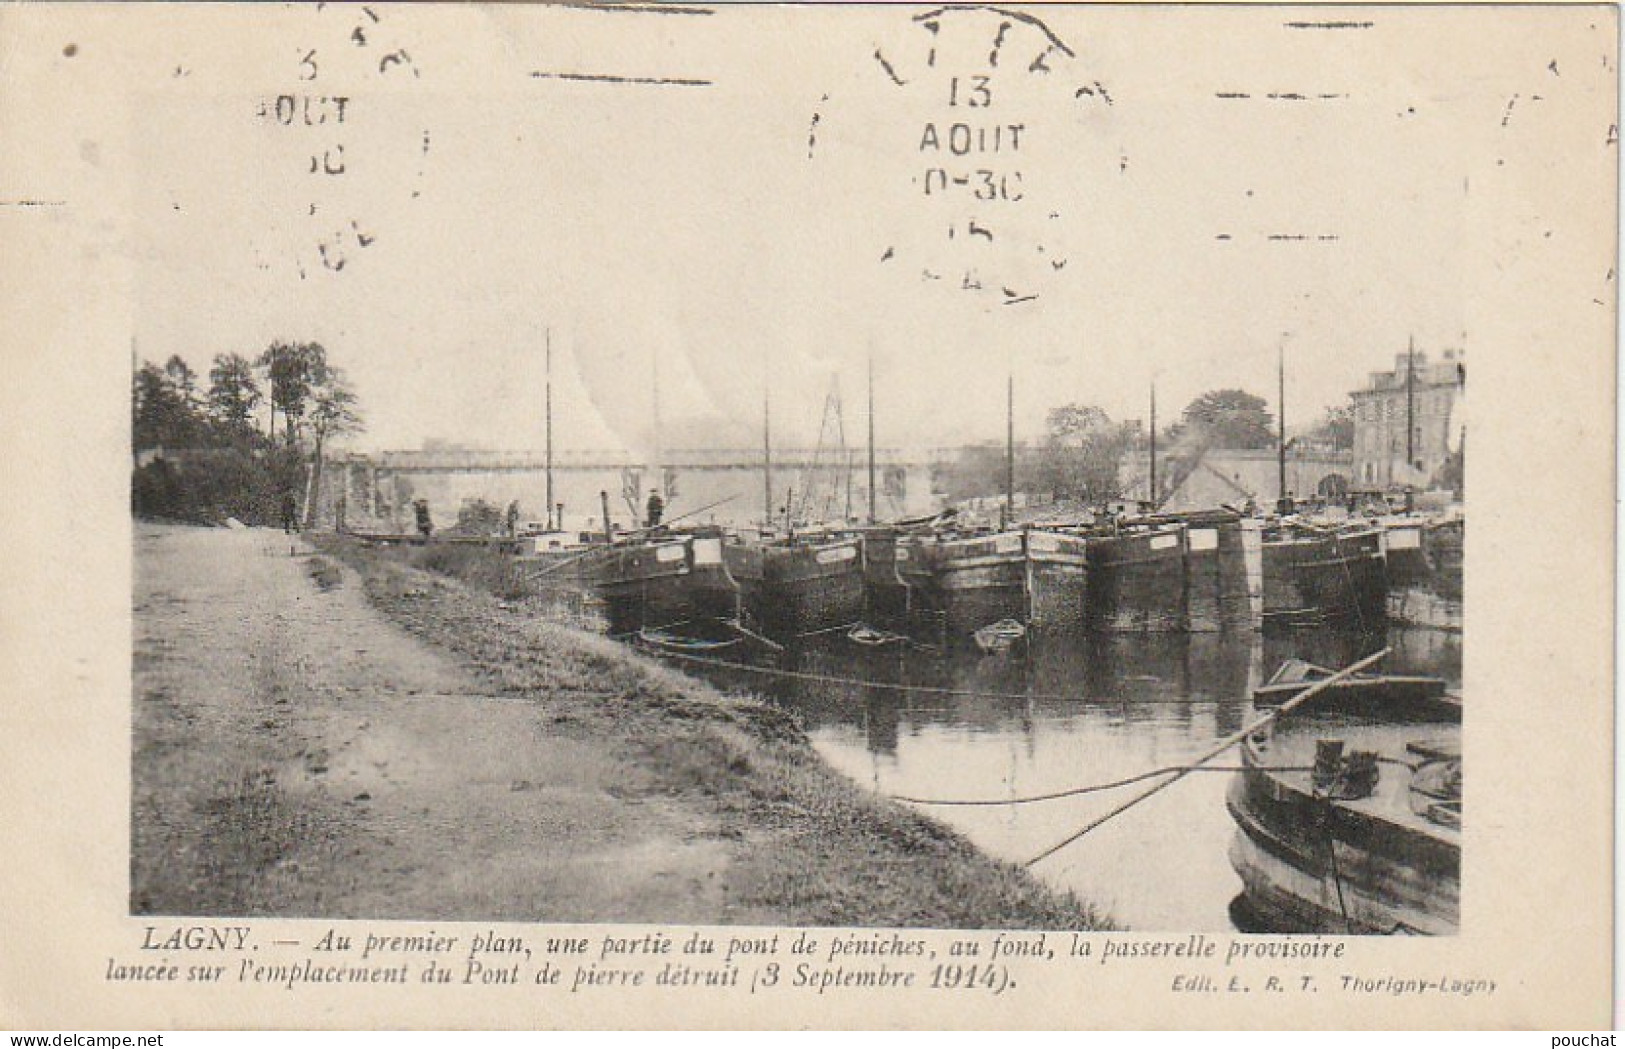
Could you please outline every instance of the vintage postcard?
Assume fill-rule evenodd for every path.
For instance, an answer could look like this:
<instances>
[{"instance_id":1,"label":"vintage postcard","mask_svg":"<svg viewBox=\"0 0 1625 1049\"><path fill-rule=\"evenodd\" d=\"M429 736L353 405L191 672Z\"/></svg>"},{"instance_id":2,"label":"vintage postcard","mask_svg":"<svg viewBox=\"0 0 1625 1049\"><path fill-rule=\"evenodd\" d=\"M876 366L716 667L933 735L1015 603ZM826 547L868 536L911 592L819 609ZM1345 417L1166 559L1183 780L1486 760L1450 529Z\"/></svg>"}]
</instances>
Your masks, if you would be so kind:
<instances>
[{"instance_id":1,"label":"vintage postcard","mask_svg":"<svg viewBox=\"0 0 1625 1049\"><path fill-rule=\"evenodd\" d=\"M0 10L0 298L5 310L4 772L0 1023L23 1028L406 1027L1603 1028L1611 1013L1618 8L1611 6L810 5L630 3L10 5Z\"/></svg>"}]
</instances>

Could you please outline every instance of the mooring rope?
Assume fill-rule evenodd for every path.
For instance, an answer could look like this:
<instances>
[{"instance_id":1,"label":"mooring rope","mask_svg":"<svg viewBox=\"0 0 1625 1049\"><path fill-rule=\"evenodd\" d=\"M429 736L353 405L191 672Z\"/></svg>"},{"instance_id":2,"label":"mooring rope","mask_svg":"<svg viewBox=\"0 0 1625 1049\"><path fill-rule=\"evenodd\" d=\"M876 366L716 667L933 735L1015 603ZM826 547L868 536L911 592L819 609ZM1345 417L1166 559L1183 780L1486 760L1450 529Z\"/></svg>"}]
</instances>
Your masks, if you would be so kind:
<instances>
[{"instance_id":1,"label":"mooring rope","mask_svg":"<svg viewBox=\"0 0 1625 1049\"><path fill-rule=\"evenodd\" d=\"M756 674L765 676L858 688L874 688L894 690L900 692L1011 700L1076 700L1081 697L1076 693L1002 692L950 687L887 682L822 674L705 658L685 653L656 649L650 651L653 655L716 668Z\"/></svg>"},{"instance_id":2,"label":"mooring rope","mask_svg":"<svg viewBox=\"0 0 1625 1049\"><path fill-rule=\"evenodd\" d=\"M903 683L830 675L714 659L679 651L650 646L643 649L651 655L719 669L749 673L764 676L857 688L884 689L907 693L1008 700L1075 701L1086 698L1077 693L1035 692L1008 692ZM1394 758L1378 757L1381 762L1401 765L1414 769L1413 765ZM612 635L615 640L632 641L639 637L636 633ZM1170 766L1169 771L1178 770L1183 766Z\"/></svg>"},{"instance_id":3,"label":"mooring rope","mask_svg":"<svg viewBox=\"0 0 1625 1049\"><path fill-rule=\"evenodd\" d=\"M887 795L893 800L915 804L937 806L998 806L1036 803L1109 790L1129 785L1159 776L1190 772L1221 772L1232 773L1246 771L1247 766L1208 766L1174 765L1160 768L1110 782L1089 785L1046 794L1006 799L928 799L899 795ZM1267 772L1313 772L1313 766L1285 766L1261 767L1257 770Z\"/></svg>"},{"instance_id":4,"label":"mooring rope","mask_svg":"<svg viewBox=\"0 0 1625 1049\"><path fill-rule=\"evenodd\" d=\"M1169 773L1167 778L1089 822L1065 838L1026 861L1025 866L1033 866L1090 833L1100 826L1166 788L1249 736L1265 728L1321 693L1385 657L1392 649L1386 648L1347 666L1313 685L1273 710L1220 741L1210 750L1188 766L1180 767Z\"/></svg>"},{"instance_id":5,"label":"mooring rope","mask_svg":"<svg viewBox=\"0 0 1625 1049\"><path fill-rule=\"evenodd\" d=\"M1110 782L1088 785L1045 794L1003 799L931 799L892 794L886 796L893 800L915 804L935 806L995 806L1029 804L1100 792L1125 786L1164 775L1193 772L1225 772L1230 773L1248 771L1248 766L1170 765ZM1251 767L1262 773L1314 772L1314 766L1260 766ZM1414 772L1421 766L1395 758L1376 756L1376 762L1401 766Z\"/></svg>"},{"instance_id":6,"label":"mooring rope","mask_svg":"<svg viewBox=\"0 0 1625 1049\"><path fill-rule=\"evenodd\" d=\"M1315 800L1321 803L1322 810L1316 814L1320 820L1327 848L1330 874L1334 884L1339 910L1345 926L1345 931L1351 935L1355 934L1354 926L1345 901L1343 880L1340 871L1336 851L1336 844L1330 822L1332 807L1332 798L1316 790L1313 796Z\"/></svg>"},{"instance_id":7,"label":"mooring rope","mask_svg":"<svg viewBox=\"0 0 1625 1049\"><path fill-rule=\"evenodd\" d=\"M1333 536L1333 550L1339 559L1346 584L1354 603L1356 620L1358 624L1358 628L1362 634L1369 634L1372 630L1367 623L1359 586L1353 575L1349 559L1343 556L1342 543L1342 536ZM1386 555L1384 555L1384 572L1386 585Z\"/></svg>"}]
</instances>

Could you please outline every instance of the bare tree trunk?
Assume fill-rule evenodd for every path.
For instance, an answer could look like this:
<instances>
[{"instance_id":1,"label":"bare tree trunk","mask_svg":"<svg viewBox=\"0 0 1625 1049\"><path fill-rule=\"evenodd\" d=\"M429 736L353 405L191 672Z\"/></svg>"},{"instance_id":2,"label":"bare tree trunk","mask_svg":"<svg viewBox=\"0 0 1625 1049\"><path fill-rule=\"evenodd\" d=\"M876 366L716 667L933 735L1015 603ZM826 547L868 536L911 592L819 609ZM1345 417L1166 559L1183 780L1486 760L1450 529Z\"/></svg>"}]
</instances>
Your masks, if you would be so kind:
<instances>
[{"instance_id":1,"label":"bare tree trunk","mask_svg":"<svg viewBox=\"0 0 1625 1049\"><path fill-rule=\"evenodd\" d=\"M305 504L304 527L308 529L314 528L315 523L322 468L322 438L319 433L315 439L315 445L311 464L307 472L307 487Z\"/></svg>"}]
</instances>

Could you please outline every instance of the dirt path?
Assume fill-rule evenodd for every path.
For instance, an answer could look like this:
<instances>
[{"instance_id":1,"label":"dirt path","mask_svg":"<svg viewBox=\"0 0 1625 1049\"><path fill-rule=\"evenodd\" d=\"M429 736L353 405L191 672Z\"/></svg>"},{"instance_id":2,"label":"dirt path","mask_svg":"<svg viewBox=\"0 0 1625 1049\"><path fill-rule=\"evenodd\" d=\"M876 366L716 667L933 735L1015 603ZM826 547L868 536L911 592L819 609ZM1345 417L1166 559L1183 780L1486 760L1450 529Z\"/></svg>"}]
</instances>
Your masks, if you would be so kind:
<instances>
[{"instance_id":1,"label":"dirt path","mask_svg":"<svg viewBox=\"0 0 1625 1049\"><path fill-rule=\"evenodd\" d=\"M721 889L731 857L717 816L691 800L664 794L624 758L615 740L571 738L567 705L554 708L546 694L506 695L386 619L368 604L355 578L279 532L194 528L136 525L132 910L141 913L657 922L749 920L730 913Z\"/></svg>"},{"instance_id":2,"label":"dirt path","mask_svg":"<svg viewBox=\"0 0 1625 1049\"><path fill-rule=\"evenodd\" d=\"M992 860L951 830L847 780L820 761L786 712L748 696L726 695L586 629L543 594L500 599L490 589L422 568L449 550L378 550L326 536L321 554L278 532L136 526L132 852L132 911L145 914L711 924L1094 928L1105 923L1089 905L1041 886L1022 869ZM469 567L502 581L512 562L476 551Z\"/></svg>"}]
</instances>

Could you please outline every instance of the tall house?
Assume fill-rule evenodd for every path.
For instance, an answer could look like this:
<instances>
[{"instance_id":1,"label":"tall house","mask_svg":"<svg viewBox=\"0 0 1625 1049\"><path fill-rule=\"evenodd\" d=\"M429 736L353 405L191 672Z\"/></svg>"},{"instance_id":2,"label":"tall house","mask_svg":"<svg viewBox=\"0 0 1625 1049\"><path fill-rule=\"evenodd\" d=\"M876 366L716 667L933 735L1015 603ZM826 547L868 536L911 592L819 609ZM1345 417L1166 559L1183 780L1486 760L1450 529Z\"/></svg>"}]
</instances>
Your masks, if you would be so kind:
<instances>
[{"instance_id":1,"label":"tall house","mask_svg":"<svg viewBox=\"0 0 1625 1049\"><path fill-rule=\"evenodd\" d=\"M1445 348L1436 362L1420 351L1397 354L1393 371L1371 373L1368 387L1351 392L1354 417L1354 485L1360 488L1384 488L1395 486L1430 487L1451 454L1460 450L1464 430L1465 350Z\"/></svg>"}]
</instances>

